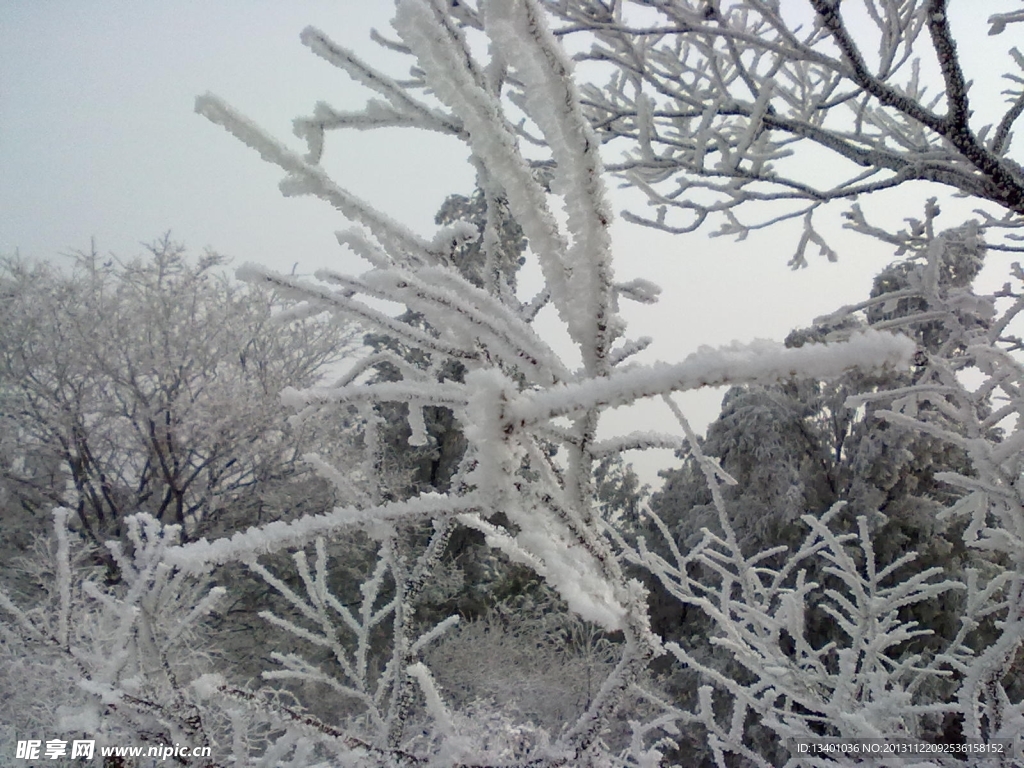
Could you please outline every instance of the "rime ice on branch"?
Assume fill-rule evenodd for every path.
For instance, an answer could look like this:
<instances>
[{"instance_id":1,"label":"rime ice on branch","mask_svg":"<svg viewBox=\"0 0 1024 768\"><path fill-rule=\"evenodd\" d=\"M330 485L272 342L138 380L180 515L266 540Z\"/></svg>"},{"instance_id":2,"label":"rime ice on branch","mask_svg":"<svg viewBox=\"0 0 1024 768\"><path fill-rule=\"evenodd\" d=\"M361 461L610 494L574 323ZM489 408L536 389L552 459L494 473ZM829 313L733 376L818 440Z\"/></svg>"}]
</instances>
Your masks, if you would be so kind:
<instances>
[{"instance_id":1,"label":"rime ice on branch","mask_svg":"<svg viewBox=\"0 0 1024 768\"><path fill-rule=\"evenodd\" d=\"M649 659L664 649L650 629L644 587L623 572L617 539L598 516L592 470L604 448L594 439L601 413L611 407L707 385L776 379L794 375L835 376L851 366L907 366L914 349L905 338L872 332L844 342L792 350L768 343L699 352L678 365L644 366L622 364L646 342L627 339L618 299L652 300L657 291L649 283L616 284L613 273L610 222L597 136L586 119L569 60L548 28L541 5L534 0L490 0L477 12L433 0L400 0L394 25L417 67L413 84L401 84L377 72L315 30L305 30L302 42L385 99L370 101L363 112L345 113L319 103L312 117L296 120L296 133L308 143L306 154L289 149L212 94L198 98L196 109L284 171L283 194L318 196L360 226L338 237L371 265L360 277L322 270L316 283L248 266L241 274L306 303L306 312L336 312L393 338L428 362L423 367L401 366L401 381L369 384L357 373L330 387L285 393L288 404L301 408L299 417L314 418L321 407L403 402L414 415L428 405L452 409L470 443L448 493L424 495L399 503L373 503L246 532L226 541L185 546L172 556L175 563L192 567L304 544L349 526L362 526L386 543L403 524L433 520L437 548L455 523L483 531L489 544L539 573L581 617L623 637L620 662L578 723L569 725L538 766L586 754ZM486 224L481 242L486 266L482 287L451 266L446 249L455 237L475 236L475 227L450 227L428 242L336 184L318 163L327 130L402 125L444 133L468 145L491 218L506 208L523 229L546 285L535 297L517 297L496 269L503 262L493 226ZM414 677L438 713L438 694L412 649L423 647L396 615L395 653L388 667L392 706L374 748L399 750L410 693L401 681ZM578 369L562 358L533 325L539 308L552 305L583 363ZM381 560L393 571L398 596L413 595L429 573L431 559L424 554L404 573L403 558L392 554ZM521 130L509 113L515 103L545 144L544 174L520 151ZM397 303L424 318L427 328L406 324L379 309L379 300ZM487 37L490 58L482 61L467 38L467 13ZM439 370L453 360L467 371L461 382L440 381ZM640 448L664 445L663 437L634 436L630 442ZM293 604L313 613L321 609L294 596ZM322 469L337 480L344 476L340 469ZM366 449L372 454L377 442L368 435Z\"/></svg>"},{"instance_id":2,"label":"rime ice on branch","mask_svg":"<svg viewBox=\"0 0 1024 768\"><path fill-rule=\"evenodd\" d=\"M690 232L710 221L718 222L717 234L743 236L787 219L803 220L804 228L792 264L805 265L807 247L813 245L830 258L836 255L814 226L814 215L831 201L850 201L914 181L929 181L999 206L1010 216L988 215L988 224L1019 228L1024 208L1024 185L1019 140L1014 147L1013 132L1024 112L1024 56L1014 47L1003 57L986 45L986 56L973 62L959 53L955 34L984 29L985 15L972 6L954 29L947 0L837 2L830 0L785 3L754 0L662 0L657 2L552 0L545 5L563 22L558 33L583 37L592 43L579 57L614 69L609 84L584 88L584 110L610 146L627 147L626 156L610 166L646 195L655 214L628 213L628 219L676 233ZM991 63L996 60L1005 85L1002 99L985 102L969 86L992 75ZM1017 12L991 16L989 35L997 35L1023 17Z\"/></svg>"}]
</instances>

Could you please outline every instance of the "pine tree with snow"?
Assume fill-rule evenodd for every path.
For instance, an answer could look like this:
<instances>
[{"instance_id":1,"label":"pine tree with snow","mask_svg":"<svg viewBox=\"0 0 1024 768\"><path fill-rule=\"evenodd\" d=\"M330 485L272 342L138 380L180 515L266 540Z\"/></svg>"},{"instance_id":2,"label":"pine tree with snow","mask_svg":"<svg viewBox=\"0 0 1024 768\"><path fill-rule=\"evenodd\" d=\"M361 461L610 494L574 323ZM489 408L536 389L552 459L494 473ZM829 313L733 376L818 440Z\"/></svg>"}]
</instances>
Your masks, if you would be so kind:
<instances>
[{"instance_id":1,"label":"pine tree with snow","mask_svg":"<svg viewBox=\"0 0 1024 768\"><path fill-rule=\"evenodd\" d=\"M736 516L733 520L742 545L755 552L800 538L799 517L807 511L820 514L842 500L851 518L878 513L880 543L886 543L889 559L938 543L935 515L962 495L933 477L939 471L965 471L969 461L962 450L909 428L887 425L874 418L874 412L892 404L878 399L865 408L848 403L850 397L912 387L921 376L913 371L872 374L850 371L834 381L798 381L731 388L725 395L721 415L710 427L701 447L706 455L715 457L736 482L721 491ZM919 294L928 266L920 251L890 265L876 277L861 321L844 309L806 329L796 330L787 337L786 346L797 347L851 331L857 327L899 327L916 341L920 357L952 353L942 347L949 337L946 320L929 315L929 302ZM680 544L692 543L704 526L715 525L716 515L707 485L690 455L682 467L665 472L665 486L652 500L660 516L676 529ZM982 264L985 248L975 223L941 233L945 245L937 275L937 291L970 290ZM988 318L964 315L961 320L982 327ZM943 418L931 408L932 418Z\"/></svg>"},{"instance_id":2,"label":"pine tree with snow","mask_svg":"<svg viewBox=\"0 0 1024 768\"><path fill-rule=\"evenodd\" d=\"M914 570L940 569L948 579L964 579L965 568L985 565L963 545L963 524L942 519L941 511L963 499L964 493L936 478L942 472L971 473L969 457L963 449L909 426L883 423L874 412L891 407L895 398L879 394L912 389L923 373L920 366L909 371L868 374L854 370L828 381L807 380L730 388L725 397L721 413L699 445L704 455L713 458L731 480L719 490L740 549L749 556L781 546L795 552L805 538L804 514L820 517L841 504L841 511L830 513L832 530L857 533L859 518L867 519L878 567L889 566L915 551ZM897 324L917 342L921 360L964 350L943 348L952 335L948 320L936 317L928 297L919 293L930 269L936 273L935 288L944 297L955 291L968 298L986 249L973 224L940 233L945 247L936 263L928 264L919 248L877 275L868 301L856 308L846 308L788 336L787 345L802 346L866 325ZM679 468L664 473L666 484L652 499L652 506L683 551L699 544L705 528L724 536L716 504L697 458L690 452ZM930 657L940 654L957 635L964 597L956 591L903 611L904 620L913 620L930 633L900 645L894 658L923 653ZM682 611L671 594L656 589L652 613L662 618L662 635L689 643L693 654L703 645L702 662L742 678L742 669L701 640L714 637L712 621L702 612ZM805 617L806 639L816 647L843 641L831 615L811 609ZM813 601L823 600L822 590L839 588L824 563L806 565L807 578L819 583ZM954 430L959 425L934 405L921 404L918 417ZM672 687L685 700L694 685L694 674L679 669ZM987 322L987 313L960 316L966 324L981 327ZM956 720L932 722L932 739ZM992 638L993 626L986 623L978 651ZM866 407L855 400L862 395L876 395ZM647 535L657 541L657 533L651 525Z\"/></svg>"}]
</instances>

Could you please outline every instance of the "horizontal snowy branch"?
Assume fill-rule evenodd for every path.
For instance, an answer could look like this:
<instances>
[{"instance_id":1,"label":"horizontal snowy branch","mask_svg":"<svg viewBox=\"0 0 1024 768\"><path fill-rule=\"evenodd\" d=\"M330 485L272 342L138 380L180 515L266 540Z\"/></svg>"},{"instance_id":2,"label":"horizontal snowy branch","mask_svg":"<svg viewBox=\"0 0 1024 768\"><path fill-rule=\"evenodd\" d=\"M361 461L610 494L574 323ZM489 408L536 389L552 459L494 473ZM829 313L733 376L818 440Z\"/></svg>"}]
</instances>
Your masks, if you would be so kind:
<instances>
[{"instance_id":1,"label":"horizontal snowy branch","mask_svg":"<svg viewBox=\"0 0 1024 768\"><path fill-rule=\"evenodd\" d=\"M614 407L634 402L642 398L705 387L757 382L768 383L794 377L828 379L855 368L866 370L885 368L908 368L917 345L908 337L867 330L851 336L848 341L828 344L810 344L797 348L788 348L777 342L759 340L747 345L734 345L717 349L703 347L680 363L636 367L604 377L555 386L520 398L507 410L507 421L520 427L559 416L566 416L599 407Z\"/></svg>"},{"instance_id":2,"label":"horizontal snowy branch","mask_svg":"<svg viewBox=\"0 0 1024 768\"><path fill-rule=\"evenodd\" d=\"M369 508L339 507L324 515L308 516L289 522L277 521L262 527L256 527L213 542L202 539L197 542L166 550L165 561L186 571L198 571L208 564L221 564L236 560L245 560L257 554L268 553L295 546L302 546L319 536L332 534L343 528L363 524L372 523L435 519L445 516L477 512L481 506L480 499L473 494L460 497L452 497L435 494L424 494L407 501L389 503Z\"/></svg>"}]
</instances>

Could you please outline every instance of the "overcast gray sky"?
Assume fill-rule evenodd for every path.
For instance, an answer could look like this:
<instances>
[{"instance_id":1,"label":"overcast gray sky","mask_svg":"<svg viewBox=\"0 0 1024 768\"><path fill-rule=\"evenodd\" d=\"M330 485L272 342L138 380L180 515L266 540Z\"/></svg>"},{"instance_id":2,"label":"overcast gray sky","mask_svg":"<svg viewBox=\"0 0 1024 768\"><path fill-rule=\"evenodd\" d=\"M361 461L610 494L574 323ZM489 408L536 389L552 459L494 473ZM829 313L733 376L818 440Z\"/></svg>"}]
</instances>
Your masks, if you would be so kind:
<instances>
[{"instance_id":1,"label":"overcast gray sky","mask_svg":"<svg viewBox=\"0 0 1024 768\"><path fill-rule=\"evenodd\" d=\"M317 98L343 104L362 103L364 91L298 43L299 31L309 23L321 28L341 43L379 54L367 38L370 27L388 27L389 2L104 2L0 2L0 211L0 250L41 258L69 248L87 247L92 235L101 249L125 256L168 229L194 249L210 247L244 260L312 266L338 254L332 231L344 225L333 212L311 201L284 200L275 187L281 174L192 111L195 96L208 90L222 95L273 132L290 139L292 117L310 112ZM438 177L446 179L453 190L472 186L472 175L453 144L446 153L423 149L431 137L394 136L383 139L362 133L333 144L329 150L353 188L423 229L444 197Z\"/></svg>"},{"instance_id":2,"label":"overcast gray sky","mask_svg":"<svg viewBox=\"0 0 1024 768\"><path fill-rule=\"evenodd\" d=\"M338 247L333 232L347 227L340 215L315 199L284 199L276 189L281 173L192 111L195 95L211 90L281 138L301 147L291 134L291 118L310 113L317 99L348 110L362 106L368 94L299 43L299 31L312 24L372 62L392 69L403 60L375 46L367 37L372 26L388 33L392 4L386 0L161 2L6 0L0 4L0 253L47 259L96 241L99 250L130 258L168 229L196 253L207 247L235 258L308 273L323 265L361 271L361 264ZM757 236L738 244L700 234L672 237L620 223L616 229L617 276L651 278L666 289L660 306L631 310L631 335L651 335L657 340L644 359L680 360L699 345L784 337L787 331L841 305L865 298L873 275L890 258L885 250L861 238L842 238L839 264L815 260L809 269L791 273L786 266L797 238L792 228ZM462 147L444 137L394 130L329 137L326 156L340 183L427 236L431 233L433 214L449 192L470 193L474 177ZM654 408L620 419L623 428L665 429L665 412ZM716 416L715 395L706 395L690 405L696 427ZM891 212L891 221L919 213L927 190L911 191L906 212ZM984 25L965 45L969 55L984 56ZM1005 2L984 2L985 14L1004 9ZM653 465L645 465L644 477L653 479Z\"/></svg>"}]
</instances>

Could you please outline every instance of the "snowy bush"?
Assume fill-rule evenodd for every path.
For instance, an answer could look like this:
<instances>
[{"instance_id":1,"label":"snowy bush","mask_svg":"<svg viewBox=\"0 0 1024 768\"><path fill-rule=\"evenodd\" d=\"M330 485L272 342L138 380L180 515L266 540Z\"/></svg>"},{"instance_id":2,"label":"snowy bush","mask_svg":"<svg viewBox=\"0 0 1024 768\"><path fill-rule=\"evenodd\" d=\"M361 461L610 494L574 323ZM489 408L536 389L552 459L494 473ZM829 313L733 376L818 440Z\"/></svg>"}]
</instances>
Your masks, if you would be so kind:
<instances>
[{"instance_id":1,"label":"snowy bush","mask_svg":"<svg viewBox=\"0 0 1024 768\"><path fill-rule=\"evenodd\" d=\"M208 585L208 573L187 574L163 561L166 548L179 543L176 526L163 527L147 514L126 518L131 553L112 541L108 547L122 579L116 586L102 579L103 569L85 567L68 528L71 511L60 507L54 513L52 550L49 558L54 572L42 575L48 598L29 607L0 589L0 609L11 623L4 631L4 687L15 715L1 745L14 755L13 739L42 733L67 739L88 737L103 746L131 743L165 744L184 743L201 748L217 742L188 685L212 664L201 622L223 597L225 589Z\"/></svg>"}]
</instances>

